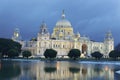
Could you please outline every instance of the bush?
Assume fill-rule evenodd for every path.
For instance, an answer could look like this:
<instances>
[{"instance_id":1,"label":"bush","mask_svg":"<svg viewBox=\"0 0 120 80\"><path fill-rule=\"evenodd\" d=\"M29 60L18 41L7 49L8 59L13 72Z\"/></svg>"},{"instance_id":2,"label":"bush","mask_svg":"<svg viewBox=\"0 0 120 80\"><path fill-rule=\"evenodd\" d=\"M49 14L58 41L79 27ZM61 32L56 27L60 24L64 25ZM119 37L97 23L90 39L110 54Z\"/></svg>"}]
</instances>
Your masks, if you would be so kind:
<instances>
[{"instance_id":1,"label":"bush","mask_svg":"<svg viewBox=\"0 0 120 80\"><path fill-rule=\"evenodd\" d=\"M120 57L120 55L119 51L115 50L114 50L109 53L109 57L116 59L119 57Z\"/></svg>"},{"instance_id":2,"label":"bush","mask_svg":"<svg viewBox=\"0 0 120 80\"><path fill-rule=\"evenodd\" d=\"M10 49L8 52L8 57L12 58L17 57L19 56L19 52L13 49Z\"/></svg>"},{"instance_id":3,"label":"bush","mask_svg":"<svg viewBox=\"0 0 120 80\"><path fill-rule=\"evenodd\" d=\"M71 49L68 54L69 59L70 58L74 58L75 59L80 57L81 53L79 49Z\"/></svg>"},{"instance_id":4,"label":"bush","mask_svg":"<svg viewBox=\"0 0 120 80\"><path fill-rule=\"evenodd\" d=\"M46 49L46 51L44 53L45 58L55 58L57 55L57 51L56 51L52 49Z\"/></svg>"},{"instance_id":5,"label":"bush","mask_svg":"<svg viewBox=\"0 0 120 80\"><path fill-rule=\"evenodd\" d=\"M23 51L22 54L23 57L27 57L27 58L31 56L32 55L30 51Z\"/></svg>"},{"instance_id":6,"label":"bush","mask_svg":"<svg viewBox=\"0 0 120 80\"><path fill-rule=\"evenodd\" d=\"M97 51L97 52L92 53L91 56L96 58L97 59L98 59L102 58L103 54L101 54L101 53Z\"/></svg>"}]
</instances>

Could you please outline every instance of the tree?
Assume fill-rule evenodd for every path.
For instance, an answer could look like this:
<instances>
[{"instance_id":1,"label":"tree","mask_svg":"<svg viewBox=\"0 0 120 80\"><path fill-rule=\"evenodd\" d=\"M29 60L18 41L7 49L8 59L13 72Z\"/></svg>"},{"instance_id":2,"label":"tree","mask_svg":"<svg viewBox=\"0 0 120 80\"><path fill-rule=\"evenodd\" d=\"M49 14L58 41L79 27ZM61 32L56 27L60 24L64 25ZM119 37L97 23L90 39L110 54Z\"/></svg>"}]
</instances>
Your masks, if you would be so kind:
<instances>
[{"instance_id":1,"label":"tree","mask_svg":"<svg viewBox=\"0 0 120 80\"><path fill-rule=\"evenodd\" d=\"M103 58L101 57L104 55L97 51L93 53L92 52L91 56L96 58L97 59Z\"/></svg>"},{"instance_id":2,"label":"tree","mask_svg":"<svg viewBox=\"0 0 120 80\"><path fill-rule=\"evenodd\" d=\"M57 51L56 51L52 49L46 49L46 51L44 53L45 58L55 58L57 55Z\"/></svg>"},{"instance_id":3,"label":"tree","mask_svg":"<svg viewBox=\"0 0 120 80\"><path fill-rule=\"evenodd\" d=\"M21 44L10 39L0 38L0 53L2 56L7 55L8 57L8 51L12 49L13 49L19 52L20 54L21 50Z\"/></svg>"},{"instance_id":4,"label":"tree","mask_svg":"<svg viewBox=\"0 0 120 80\"><path fill-rule=\"evenodd\" d=\"M110 52L109 55L110 58L117 59L119 56L120 58L120 54L119 51L115 50L114 50Z\"/></svg>"},{"instance_id":5,"label":"tree","mask_svg":"<svg viewBox=\"0 0 120 80\"><path fill-rule=\"evenodd\" d=\"M80 57L81 53L79 49L71 49L68 54L69 58L71 58L75 59Z\"/></svg>"},{"instance_id":6,"label":"tree","mask_svg":"<svg viewBox=\"0 0 120 80\"><path fill-rule=\"evenodd\" d=\"M10 49L8 52L8 57L12 58L17 57L19 56L19 52L14 49Z\"/></svg>"},{"instance_id":7,"label":"tree","mask_svg":"<svg viewBox=\"0 0 120 80\"><path fill-rule=\"evenodd\" d=\"M23 57L27 57L27 58L31 56L32 55L31 52L26 50L27 51L23 51L22 54Z\"/></svg>"}]
</instances>

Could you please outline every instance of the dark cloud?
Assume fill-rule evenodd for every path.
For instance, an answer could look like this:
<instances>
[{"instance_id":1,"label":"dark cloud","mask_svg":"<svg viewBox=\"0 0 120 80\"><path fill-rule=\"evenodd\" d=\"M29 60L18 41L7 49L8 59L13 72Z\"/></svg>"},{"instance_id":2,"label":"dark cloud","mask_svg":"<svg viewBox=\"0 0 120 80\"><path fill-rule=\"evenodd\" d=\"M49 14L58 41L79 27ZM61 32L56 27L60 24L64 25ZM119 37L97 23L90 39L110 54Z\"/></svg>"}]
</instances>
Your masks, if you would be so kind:
<instances>
[{"instance_id":1,"label":"dark cloud","mask_svg":"<svg viewBox=\"0 0 120 80\"><path fill-rule=\"evenodd\" d=\"M61 17L61 13L64 8L65 10L66 16L69 21L71 21L72 24L75 32L78 31L83 35L85 34L89 36L93 39L99 41L103 41L104 35L106 31L111 30L115 39L116 42L114 43L117 44L120 40L120 39L118 35L120 34L119 29L120 31L120 22L119 24L120 18L120 0L1 0L0 3L0 37L5 37L10 38L13 33L14 28L16 27L20 28L23 39L29 39L35 36L36 37L39 30L40 25L43 20L46 22L50 32L52 32L53 29L56 23Z\"/></svg>"}]
</instances>

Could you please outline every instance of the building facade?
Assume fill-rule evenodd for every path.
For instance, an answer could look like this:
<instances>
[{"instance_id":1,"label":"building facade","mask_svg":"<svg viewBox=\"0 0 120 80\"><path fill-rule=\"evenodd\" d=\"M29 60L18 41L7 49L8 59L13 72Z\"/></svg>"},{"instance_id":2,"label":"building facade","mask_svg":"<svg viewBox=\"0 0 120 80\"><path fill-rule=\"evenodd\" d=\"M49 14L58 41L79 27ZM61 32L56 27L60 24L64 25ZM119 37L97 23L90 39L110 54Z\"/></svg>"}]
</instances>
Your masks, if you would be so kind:
<instances>
[{"instance_id":1,"label":"building facade","mask_svg":"<svg viewBox=\"0 0 120 80\"><path fill-rule=\"evenodd\" d=\"M112 33L109 31L107 32L103 41L104 42L97 42L90 40L90 38L85 36L81 36L79 32L78 32L75 34L73 30L73 28L70 22L66 19L64 11L62 13L61 19L58 21L57 22L53 30L53 32L54 33L50 34L47 28L47 25L43 22L40 27L40 29L37 36L37 39L33 39L29 41L24 41L18 40L19 38L18 34L19 35L20 34L18 30L17 29L14 33L14 36L11 38L16 41L16 40L19 41L22 45L22 50L28 50L32 52L33 56L43 56L45 50L48 49L52 48L53 49L57 51L57 56L66 56L71 49L78 49L80 50L82 54L81 57L91 56L90 55L90 54L96 51L102 52L101 53L105 56L103 57L108 57L109 52L113 50L114 50L114 40L112 36Z\"/></svg>"}]
</instances>

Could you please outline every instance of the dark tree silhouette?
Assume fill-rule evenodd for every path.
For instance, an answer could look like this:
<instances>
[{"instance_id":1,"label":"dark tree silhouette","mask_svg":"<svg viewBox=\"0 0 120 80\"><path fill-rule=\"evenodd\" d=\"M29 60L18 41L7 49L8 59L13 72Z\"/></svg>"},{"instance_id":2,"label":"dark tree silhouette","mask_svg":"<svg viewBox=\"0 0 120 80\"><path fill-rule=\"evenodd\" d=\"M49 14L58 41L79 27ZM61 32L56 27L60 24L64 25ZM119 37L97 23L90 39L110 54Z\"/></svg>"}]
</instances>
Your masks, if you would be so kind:
<instances>
[{"instance_id":1,"label":"dark tree silhouette","mask_svg":"<svg viewBox=\"0 0 120 80\"><path fill-rule=\"evenodd\" d=\"M109 55L110 58L117 59L119 56L120 58L120 52L116 50L114 50L110 52Z\"/></svg>"},{"instance_id":2,"label":"dark tree silhouette","mask_svg":"<svg viewBox=\"0 0 120 80\"><path fill-rule=\"evenodd\" d=\"M93 53L92 52L91 56L96 58L97 59L103 58L101 57L104 55L97 51Z\"/></svg>"},{"instance_id":3,"label":"dark tree silhouette","mask_svg":"<svg viewBox=\"0 0 120 80\"><path fill-rule=\"evenodd\" d=\"M17 57L19 56L19 52L14 49L10 49L8 52L8 57L12 58Z\"/></svg>"},{"instance_id":4,"label":"dark tree silhouette","mask_svg":"<svg viewBox=\"0 0 120 80\"><path fill-rule=\"evenodd\" d=\"M44 53L45 58L55 58L57 55L57 51L56 51L52 49L46 49L46 51Z\"/></svg>"},{"instance_id":5,"label":"dark tree silhouette","mask_svg":"<svg viewBox=\"0 0 120 80\"><path fill-rule=\"evenodd\" d=\"M71 49L68 54L68 57L71 58L75 59L80 57L81 53L79 49Z\"/></svg>"},{"instance_id":6,"label":"dark tree silhouette","mask_svg":"<svg viewBox=\"0 0 120 80\"><path fill-rule=\"evenodd\" d=\"M0 53L2 56L7 55L8 57L8 51L12 49L16 50L20 55L21 51L21 44L10 39L0 38Z\"/></svg>"},{"instance_id":7,"label":"dark tree silhouette","mask_svg":"<svg viewBox=\"0 0 120 80\"><path fill-rule=\"evenodd\" d=\"M27 58L31 56L32 56L31 52L26 50L27 51L23 51L22 54L23 57L27 57Z\"/></svg>"}]
</instances>

